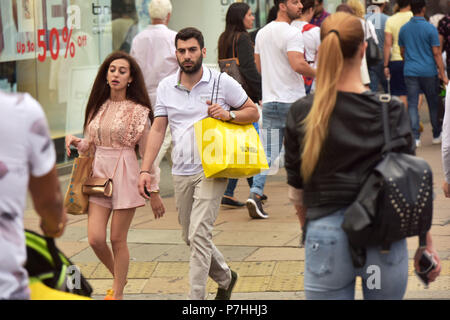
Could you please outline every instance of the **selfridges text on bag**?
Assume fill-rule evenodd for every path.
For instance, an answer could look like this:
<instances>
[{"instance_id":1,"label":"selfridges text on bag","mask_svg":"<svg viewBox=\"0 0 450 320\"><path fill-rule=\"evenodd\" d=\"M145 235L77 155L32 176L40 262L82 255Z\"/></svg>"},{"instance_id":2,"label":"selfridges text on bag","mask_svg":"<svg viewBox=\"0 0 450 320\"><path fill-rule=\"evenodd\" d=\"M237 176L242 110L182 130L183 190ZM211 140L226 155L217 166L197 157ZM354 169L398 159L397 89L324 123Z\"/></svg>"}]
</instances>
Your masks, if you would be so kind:
<instances>
[{"instance_id":1,"label":"selfridges text on bag","mask_svg":"<svg viewBox=\"0 0 450 320\"><path fill-rule=\"evenodd\" d=\"M383 251L388 251L391 243L408 237L419 236L421 246L426 246L426 234L431 227L433 208L432 202L433 198L433 184L431 168L425 160L409 154L393 152L393 149L406 145L407 141L403 138L391 140L389 126L388 109L389 95L380 98L382 102L383 124L385 143L383 150L383 158L373 170L363 185L355 201L347 208L342 226L346 233L353 252L364 250L368 246L381 246ZM354 258L354 264L364 264L365 259L357 263Z\"/></svg>"}]
</instances>

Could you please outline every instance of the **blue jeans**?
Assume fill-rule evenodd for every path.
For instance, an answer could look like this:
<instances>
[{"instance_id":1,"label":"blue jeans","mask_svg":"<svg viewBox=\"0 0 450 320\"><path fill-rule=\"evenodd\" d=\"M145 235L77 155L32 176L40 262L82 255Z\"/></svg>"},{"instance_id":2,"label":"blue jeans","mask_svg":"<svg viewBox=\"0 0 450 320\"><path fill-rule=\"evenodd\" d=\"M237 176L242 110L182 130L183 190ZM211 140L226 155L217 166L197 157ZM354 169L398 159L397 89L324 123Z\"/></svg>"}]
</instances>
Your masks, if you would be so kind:
<instances>
[{"instance_id":1,"label":"blue jeans","mask_svg":"<svg viewBox=\"0 0 450 320\"><path fill-rule=\"evenodd\" d=\"M224 194L226 196L233 197L234 195L234 191L237 185L238 181L238 179L234 179L230 178L229 177L227 187ZM252 187L253 181L253 177L246 178L250 188Z\"/></svg>"},{"instance_id":2,"label":"blue jeans","mask_svg":"<svg viewBox=\"0 0 450 320\"><path fill-rule=\"evenodd\" d=\"M262 130L261 134L263 135L264 149L267 159L269 167L270 167L273 161L279 156L282 146L284 135L284 129L286 125L287 115L292 104L290 103L271 102L263 104L262 114L263 118ZM262 197L267 176L264 172L255 176L254 175L253 184L249 192L256 193Z\"/></svg>"},{"instance_id":3,"label":"blue jeans","mask_svg":"<svg viewBox=\"0 0 450 320\"><path fill-rule=\"evenodd\" d=\"M431 77L413 77L405 76L405 82L407 89L408 111L410 118L412 129L415 139L420 139L419 124L420 120L418 110L418 103L419 95L421 91L424 93L427 100L431 125L432 123L433 134L433 138L437 138L440 135L442 128L438 121L439 93L439 79L437 76Z\"/></svg>"},{"instance_id":4,"label":"blue jeans","mask_svg":"<svg viewBox=\"0 0 450 320\"><path fill-rule=\"evenodd\" d=\"M306 298L312 300L323 299L338 300L353 300L355 295L355 278L359 275L362 279L363 294L365 299L371 300L380 299L402 299L406 291L408 276L408 255L406 238L392 244L389 253L381 253L381 247L367 247L366 265L362 268L354 268L352 261L347 236L341 227L344 217L344 208L328 216L308 222L305 246L305 271L304 286Z\"/></svg>"},{"instance_id":5,"label":"blue jeans","mask_svg":"<svg viewBox=\"0 0 450 320\"><path fill-rule=\"evenodd\" d=\"M370 88L372 92L377 92L378 90L379 84L381 84L383 88L384 92L387 92L387 82L386 78L384 74L384 61L382 61L377 65L369 67L368 68L370 79Z\"/></svg>"}]
</instances>

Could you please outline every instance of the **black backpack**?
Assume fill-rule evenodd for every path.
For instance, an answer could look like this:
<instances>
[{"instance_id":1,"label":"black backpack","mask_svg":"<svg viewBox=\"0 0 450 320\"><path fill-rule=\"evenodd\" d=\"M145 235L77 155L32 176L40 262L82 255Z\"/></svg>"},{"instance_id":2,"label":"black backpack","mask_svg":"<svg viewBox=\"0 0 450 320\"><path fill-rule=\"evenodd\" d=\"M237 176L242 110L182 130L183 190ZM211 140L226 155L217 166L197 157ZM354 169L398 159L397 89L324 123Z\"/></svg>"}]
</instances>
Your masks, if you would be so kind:
<instances>
[{"instance_id":1,"label":"black backpack","mask_svg":"<svg viewBox=\"0 0 450 320\"><path fill-rule=\"evenodd\" d=\"M90 297L93 291L92 288L79 270L74 270L75 266L56 246L53 238L44 237L32 231L25 230L26 241L27 259L25 266L30 278L30 282L37 280L49 287L61 291L83 296ZM78 279L71 279L77 275ZM70 268L74 269L70 272Z\"/></svg>"},{"instance_id":2,"label":"black backpack","mask_svg":"<svg viewBox=\"0 0 450 320\"><path fill-rule=\"evenodd\" d=\"M418 157L409 154L393 152L392 150L398 147L404 146L408 143L403 137L392 141L389 128L388 109L389 95L384 95L379 98L382 102L383 127L385 142L382 159L376 166L363 185L356 199L346 210L342 227L347 234L355 267L362 267L365 263L365 247L370 246L381 246L383 251L389 251L391 243L408 237L419 236L420 246L426 246L426 235L431 227L433 210L433 185L432 170L426 161Z\"/></svg>"}]
</instances>

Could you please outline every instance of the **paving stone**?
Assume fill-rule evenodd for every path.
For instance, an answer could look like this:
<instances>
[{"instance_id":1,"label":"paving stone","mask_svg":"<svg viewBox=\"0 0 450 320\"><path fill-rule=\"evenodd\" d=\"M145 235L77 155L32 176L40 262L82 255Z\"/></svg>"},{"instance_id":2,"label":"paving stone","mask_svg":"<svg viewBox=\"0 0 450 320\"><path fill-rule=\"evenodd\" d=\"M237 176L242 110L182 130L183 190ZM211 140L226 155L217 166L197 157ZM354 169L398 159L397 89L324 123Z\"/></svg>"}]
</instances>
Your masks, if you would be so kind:
<instances>
[{"instance_id":1,"label":"paving stone","mask_svg":"<svg viewBox=\"0 0 450 320\"><path fill-rule=\"evenodd\" d=\"M89 244L84 242L66 241L60 241L56 240L56 245L61 252L62 252L70 259L90 246L89 245Z\"/></svg>"},{"instance_id":2,"label":"paving stone","mask_svg":"<svg viewBox=\"0 0 450 320\"><path fill-rule=\"evenodd\" d=\"M131 229L128 234L128 243L145 243L166 244L179 244L183 243L181 236L181 230L151 230Z\"/></svg>"},{"instance_id":3,"label":"paving stone","mask_svg":"<svg viewBox=\"0 0 450 320\"><path fill-rule=\"evenodd\" d=\"M244 260L248 261L256 261L279 260L304 260L304 248L286 248L280 247L282 248L261 248L257 250L251 255Z\"/></svg>"},{"instance_id":4,"label":"paving stone","mask_svg":"<svg viewBox=\"0 0 450 320\"><path fill-rule=\"evenodd\" d=\"M159 262L156 267L152 275L152 277L181 277L188 276L189 274L189 263L187 262Z\"/></svg>"},{"instance_id":5,"label":"paving stone","mask_svg":"<svg viewBox=\"0 0 450 320\"><path fill-rule=\"evenodd\" d=\"M90 279L100 263L98 262L92 262L90 263L76 263L75 265L79 267L82 274L86 279Z\"/></svg>"},{"instance_id":6,"label":"paving stone","mask_svg":"<svg viewBox=\"0 0 450 320\"><path fill-rule=\"evenodd\" d=\"M304 289L303 276L298 276L288 275L282 276L276 275L278 276L272 276L270 280L269 287L268 285L267 291L273 291L277 292L284 291L299 291Z\"/></svg>"},{"instance_id":7,"label":"paving stone","mask_svg":"<svg viewBox=\"0 0 450 320\"><path fill-rule=\"evenodd\" d=\"M297 234L296 232L287 232L283 233L277 232L249 232L239 231L233 232L223 231L213 238L213 242L217 245L227 245L250 246L264 246L275 247L284 245L287 242L293 239Z\"/></svg>"},{"instance_id":8,"label":"paving stone","mask_svg":"<svg viewBox=\"0 0 450 320\"><path fill-rule=\"evenodd\" d=\"M266 262L230 262L229 267L233 270L238 273L240 277L253 276L268 276L272 275L276 262L272 261Z\"/></svg>"},{"instance_id":9,"label":"paving stone","mask_svg":"<svg viewBox=\"0 0 450 320\"><path fill-rule=\"evenodd\" d=\"M95 279L90 279L89 282L93 289L93 295L102 295L103 299L106 294L106 291L112 288L113 283L112 279L103 280ZM144 280L140 279L136 280L129 279L127 284L124 289L124 294L140 294L143 290L148 281L149 280Z\"/></svg>"},{"instance_id":10,"label":"paving stone","mask_svg":"<svg viewBox=\"0 0 450 320\"><path fill-rule=\"evenodd\" d=\"M171 277L153 277L148 280L145 285L142 291L143 294L182 294L186 295L185 300L187 296L189 291L189 280L187 276L173 276Z\"/></svg>"},{"instance_id":11,"label":"paving stone","mask_svg":"<svg viewBox=\"0 0 450 320\"><path fill-rule=\"evenodd\" d=\"M305 264L304 261L278 261L276 264L273 274L275 276L294 276L303 275L304 273Z\"/></svg>"},{"instance_id":12,"label":"paving stone","mask_svg":"<svg viewBox=\"0 0 450 320\"><path fill-rule=\"evenodd\" d=\"M240 277L237 282L235 287L234 292L262 292L267 291L268 286L270 282L271 277L269 276L256 276L254 277Z\"/></svg>"},{"instance_id":13,"label":"paving stone","mask_svg":"<svg viewBox=\"0 0 450 320\"><path fill-rule=\"evenodd\" d=\"M130 260L135 261L149 261L160 260L157 258L165 254L175 247L178 247L178 245L164 244L137 244L134 248L130 249ZM188 246L183 246L186 247Z\"/></svg>"}]
</instances>

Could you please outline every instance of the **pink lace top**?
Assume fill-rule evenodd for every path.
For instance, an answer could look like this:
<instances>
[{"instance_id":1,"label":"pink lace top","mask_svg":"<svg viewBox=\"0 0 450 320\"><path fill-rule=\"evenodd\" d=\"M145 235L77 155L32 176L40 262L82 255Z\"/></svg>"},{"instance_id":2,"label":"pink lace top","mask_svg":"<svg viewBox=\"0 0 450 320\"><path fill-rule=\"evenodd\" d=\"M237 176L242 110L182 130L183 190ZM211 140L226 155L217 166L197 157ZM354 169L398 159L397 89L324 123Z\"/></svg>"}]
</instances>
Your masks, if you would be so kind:
<instances>
[{"instance_id":1,"label":"pink lace top","mask_svg":"<svg viewBox=\"0 0 450 320\"><path fill-rule=\"evenodd\" d=\"M146 141L150 128L149 109L132 101L127 100L116 102L108 99L100 108L97 114L87 127L84 140L83 138L78 146L78 151L83 155L94 155L96 146L116 148L130 148L134 149L137 144L139 147L139 153L142 158L145 152ZM151 171L152 182L151 185L151 190L155 190L159 189L160 173L160 169L153 167Z\"/></svg>"}]
</instances>

